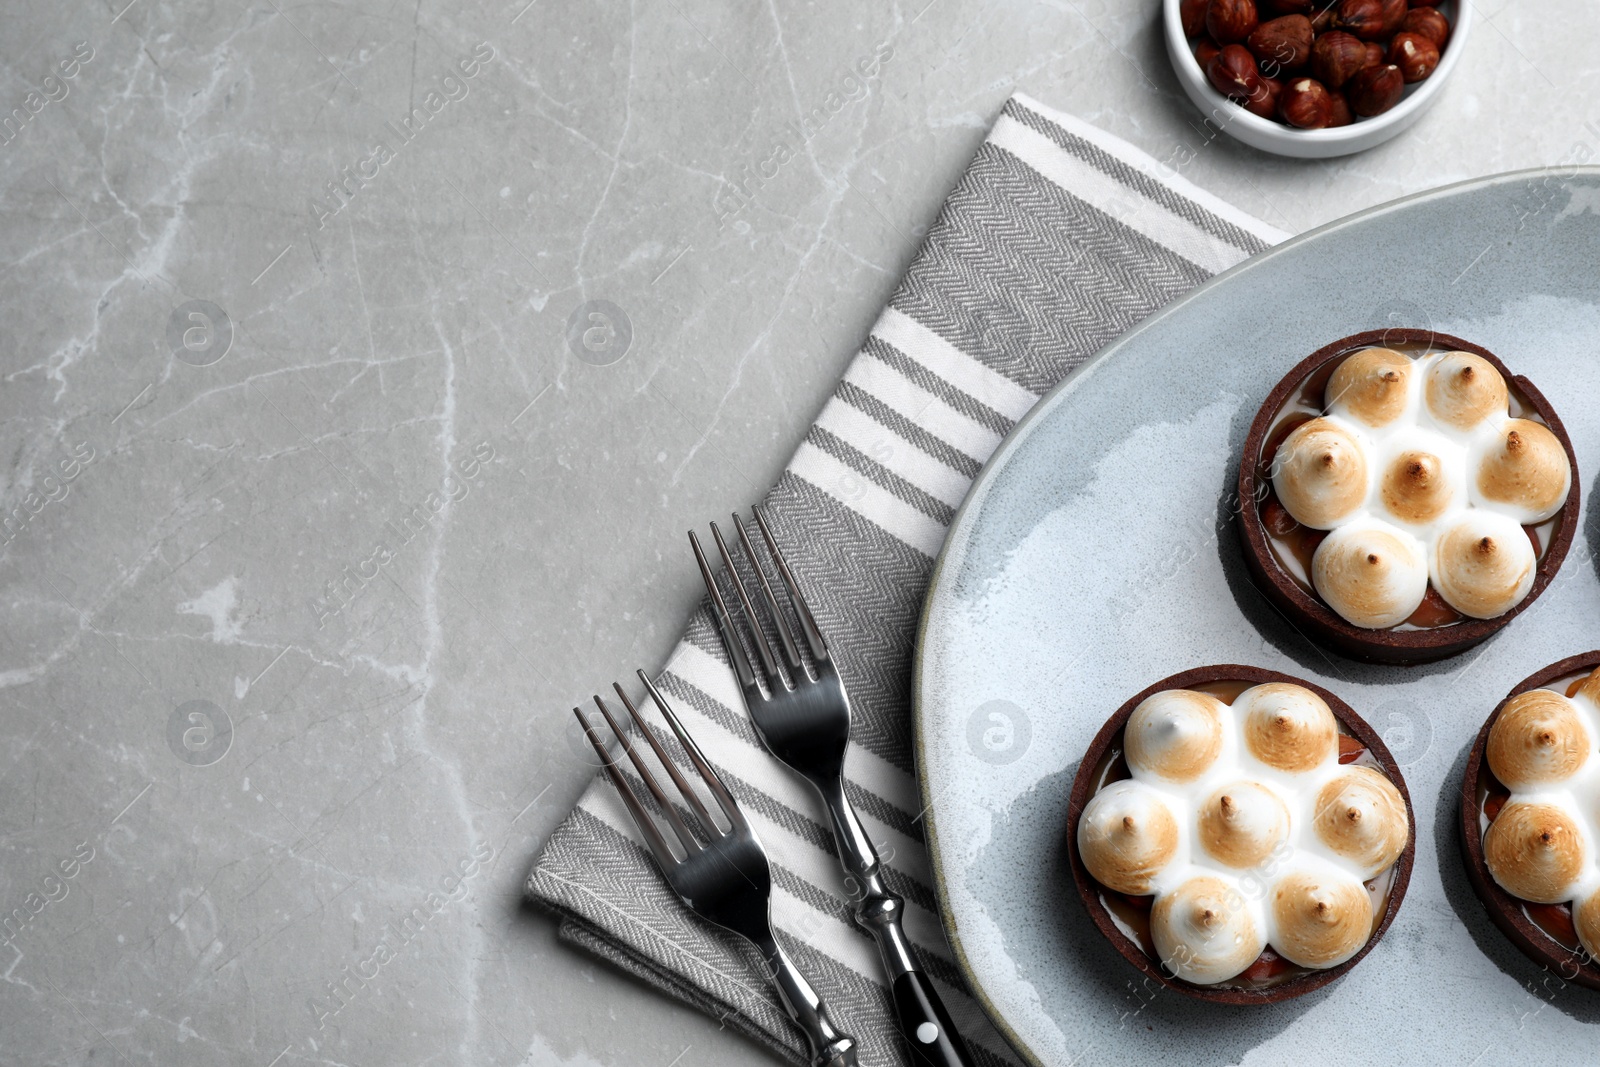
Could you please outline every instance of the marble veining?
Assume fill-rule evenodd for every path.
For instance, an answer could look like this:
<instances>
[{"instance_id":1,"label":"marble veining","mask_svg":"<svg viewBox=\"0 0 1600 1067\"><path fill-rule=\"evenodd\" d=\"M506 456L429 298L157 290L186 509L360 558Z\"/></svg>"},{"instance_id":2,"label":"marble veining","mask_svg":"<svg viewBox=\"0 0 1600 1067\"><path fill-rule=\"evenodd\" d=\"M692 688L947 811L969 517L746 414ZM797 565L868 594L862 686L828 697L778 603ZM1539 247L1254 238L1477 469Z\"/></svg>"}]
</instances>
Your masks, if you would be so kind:
<instances>
[{"instance_id":1,"label":"marble veining","mask_svg":"<svg viewBox=\"0 0 1600 1067\"><path fill-rule=\"evenodd\" d=\"M0 1060L34 1064L748 1064L766 1055L707 1020L555 943L549 922L519 900L521 874L592 774L566 709L635 667L658 668L699 594L681 531L757 498L801 439L1007 95L1017 89L1104 126L1274 226L1298 231L1407 192L1508 168L1572 163L1594 155L1592 10L1568 0L1536 10L1489 2L1448 92L1412 132L1368 154L1318 165L1272 159L1209 135L1165 66L1155 5L836 4L428 3L112 0L76 7L23 0L0 15L0 370Z\"/></svg>"}]
</instances>

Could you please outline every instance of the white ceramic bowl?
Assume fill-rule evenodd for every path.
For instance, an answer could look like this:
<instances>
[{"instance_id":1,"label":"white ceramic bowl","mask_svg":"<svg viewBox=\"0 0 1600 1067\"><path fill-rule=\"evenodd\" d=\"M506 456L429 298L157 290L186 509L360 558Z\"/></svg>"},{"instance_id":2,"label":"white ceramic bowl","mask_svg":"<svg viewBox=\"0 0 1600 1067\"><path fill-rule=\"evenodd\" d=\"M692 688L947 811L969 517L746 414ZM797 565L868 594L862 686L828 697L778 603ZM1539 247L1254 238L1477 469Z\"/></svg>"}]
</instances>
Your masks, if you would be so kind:
<instances>
[{"instance_id":1,"label":"white ceramic bowl","mask_svg":"<svg viewBox=\"0 0 1600 1067\"><path fill-rule=\"evenodd\" d=\"M1211 122L1239 141L1266 152L1297 158L1328 158L1366 150L1392 138L1413 124L1436 99L1456 66L1474 18L1473 3L1447 0L1439 8L1451 20L1452 32L1438 67L1428 79L1406 87L1403 99L1390 110L1372 118L1359 118L1348 126L1316 130L1302 130L1256 116L1228 100L1210 84L1183 34L1179 0L1163 0L1164 35L1171 63L1186 94Z\"/></svg>"}]
</instances>

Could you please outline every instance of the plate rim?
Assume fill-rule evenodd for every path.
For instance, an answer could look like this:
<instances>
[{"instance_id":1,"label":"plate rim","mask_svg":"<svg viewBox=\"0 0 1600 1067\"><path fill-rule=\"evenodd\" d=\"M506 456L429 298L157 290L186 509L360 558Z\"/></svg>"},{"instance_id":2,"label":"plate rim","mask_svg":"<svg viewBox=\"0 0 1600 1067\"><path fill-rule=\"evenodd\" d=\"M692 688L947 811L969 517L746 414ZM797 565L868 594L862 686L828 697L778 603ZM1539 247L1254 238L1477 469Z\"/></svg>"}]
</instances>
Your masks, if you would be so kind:
<instances>
[{"instance_id":1,"label":"plate rim","mask_svg":"<svg viewBox=\"0 0 1600 1067\"><path fill-rule=\"evenodd\" d=\"M1153 325L1208 294L1213 287L1266 265L1282 255L1325 235L1416 204L1456 197L1475 190L1542 177L1555 177L1564 184L1585 176L1600 180L1600 164L1567 164L1526 168L1473 177L1412 193L1347 214L1288 238L1262 252L1249 256L1161 307L1106 344L1044 393L1003 438L975 477L951 521L932 567L920 611L913 647L911 694L912 747L939 920L955 961L973 999L1010 1046L1030 1067L1046 1067L1046 1061L1021 1037L1003 1015L974 969L955 920L944 878L938 831L938 815L928 783L924 699L928 669L926 639L931 608L949 567L962 556L959 548L953 556L952 548L967 534L995 477L1040 421L1088 376Z\"/></svg>"}]
</instances>

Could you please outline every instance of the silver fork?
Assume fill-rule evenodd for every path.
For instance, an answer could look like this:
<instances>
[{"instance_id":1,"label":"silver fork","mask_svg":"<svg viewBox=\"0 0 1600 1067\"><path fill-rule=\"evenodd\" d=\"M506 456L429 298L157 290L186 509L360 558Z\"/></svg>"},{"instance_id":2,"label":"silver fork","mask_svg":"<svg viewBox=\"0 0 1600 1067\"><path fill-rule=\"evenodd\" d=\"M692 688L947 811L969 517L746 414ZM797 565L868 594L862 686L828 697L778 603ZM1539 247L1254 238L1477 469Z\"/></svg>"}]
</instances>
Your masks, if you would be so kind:
<instances>
[{"instance_id":1,"label":"silver fork","mask_svg":"<svg viewBox=\"0 0 1600 1067\"><path fill-rule=\"evenodd\" d=\"M739 682L746 708L767 750L810 782L825 804L859 925L875 938L889 978L901 1031L915 1063L938 1067L968 1067L971 1055L902 931L903 900L885 886L876 851L847 797L843 772L850 727L849 699L826 643L758 505L754 517L799 624L815 670L815 678L805 668L796 638L738 513L732 516L742 550L758 582L788 670L786 677L720 530L714 522L710 526L724 569L736 593L750 639L760 663L760 680L694 531L689 536L711 602L718 630Z\"/></svg>"},{"instance_id":2,"label":"silver fork","mask_svg":"<svg viewBox=\"0 0 1600 1067\"><path fill-rule=\"evenodd\" d=\"M777 942L770 924L771 875L767 855L735 800L649 677L641 670L637 673L730 826L724 832L673 762L619 684L613 687L635 726L697 818L706 841L702 843L665 794L600 695L593 699L682 847L685 856L679 858L580 709L573 709L673 891L698 915L745 938L759 949L788 1016L806 1033L812 1067L857 1067L856 1040L835 1028L822 1001Z\"/></svg>"}]
</instances>

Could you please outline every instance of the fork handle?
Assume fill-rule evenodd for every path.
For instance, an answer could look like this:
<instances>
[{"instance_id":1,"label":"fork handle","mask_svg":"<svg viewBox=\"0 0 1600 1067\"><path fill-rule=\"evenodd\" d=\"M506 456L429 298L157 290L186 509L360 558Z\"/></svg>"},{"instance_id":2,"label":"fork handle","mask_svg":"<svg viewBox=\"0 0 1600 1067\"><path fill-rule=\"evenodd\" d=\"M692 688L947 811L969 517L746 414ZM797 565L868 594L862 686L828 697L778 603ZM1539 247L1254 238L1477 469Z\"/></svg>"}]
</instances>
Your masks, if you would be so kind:
<instances>
[{"instance_id":1,"label":"fork handle","mask_svg":"<svg viewBox=\"0 0 1600 1067\"><path fill-rule=\"evenodd\" d=\"M834 1026L820 997L783 950L772 934L754 940L766 960L769 975L789 1016L804 1032L809 1047L811 1067L857 1067L856 1040Z\"/></svg>"},{"instance_id":2,"label":"fork handle","mask_svg":"<svg viewBox=\"0 0 1600 1067\"><path fill-rule=\"evenodd\" d=\"M869 891L856 903L857 922L877 940L889 976L900 1032L910 1054L911 1062L919 1067L971 1067L971 1055L930 980L921 969L913 949L903 932L900 917L903 911L903 898L884 888L878 872L873 871L863 880Z\"/></svg>"},{"instance_id":3,"label":"fork handle","mask_svg":"<svg viewBox=\"0 0 1600 1067\"><path fill-rule=\"evenodd\" d=\"M969 1067L970 1055L963 1040L955 1029L944 1006L926 975L919 970L903 974L893 981L892 991L902 1035L910 1050L912 1062L921 1067Z\"/></svg>"},{"instance_id":4,"label":"fork handle","mask_svg":"<svg viewBox=\"0 0 1600 1067\"><path fill-rule=\"evenodd\" d=\"M857 923L875 938L890 981L900 1032L916 1067L972 1067L971 1054L928 977L923 973L915 951L902 929L903 899L886 887L881 876L879 858L844 791L842 776L818 788L830 813L842 863L850 877Z\"/></svg>"}]
</instances>

